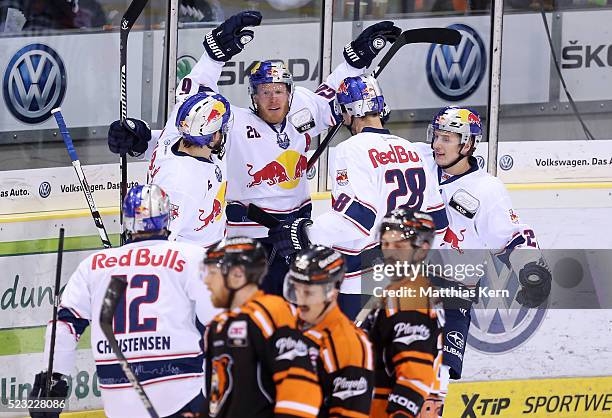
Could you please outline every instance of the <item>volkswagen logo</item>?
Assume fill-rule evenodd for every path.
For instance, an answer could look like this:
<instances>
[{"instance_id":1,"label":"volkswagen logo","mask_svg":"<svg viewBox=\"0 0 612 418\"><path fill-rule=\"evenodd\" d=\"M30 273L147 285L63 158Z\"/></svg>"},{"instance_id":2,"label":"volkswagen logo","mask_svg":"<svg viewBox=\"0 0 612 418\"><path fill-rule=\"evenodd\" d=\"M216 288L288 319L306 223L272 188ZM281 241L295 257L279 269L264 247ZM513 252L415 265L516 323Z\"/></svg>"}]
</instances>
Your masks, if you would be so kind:
<instances>
[{"instance_id":1,"label":"volkswagen logo","mask_svg":"<svg viewBox=\"0 0 612 418\"><path fill-rule=\"evenodd\" d=\"M515 299L520 286L515 273L494 256L487 256L486 269L486 274L481 280L480 286L492 289L508 289L510 297L481 297L471 310L471 325L469 332L468 345L479 351L487 353L503 353L511 351L523 344L535 333L545 318L546 306L531 309L521 306Z\"/></svg>"},{"instance_id":2,"label":"volkswagen logo","mask_svg":"<svg viewBox=\"0 0 612 418\"><path fill-rule=\"evenodd\" d=\"M177 69L176 73L177 81L177 86L183 78L189 74L197 62L197 59L192 56L188 55L183 55L177 59ZM181 93L189 93L184 91Z\"/></svg>"},{"instance_id":3,"label":"volkswagen logo","mask_svg":"<svg viewBox=\"0 0 612 418\"><path fill-rule=\"evenodd\" d=\"M51 109L60 106L64 97L66 89L66 74L64 65L59 55L51 48L42 44L30 44L20 49L11 59L5 71L3 86L4 99L9 110L20 121L30 124L34 124L42 122L49 118Z\"/></svg>"},{"instance_id":4,"label":"volkswagen logo","mask_svg":"<svg viewBox=\"0 0 612 418\"><path fill-rule=\"evenodd\" d=\"M49 182L45 181L41 183L39 187L39 195L43 198L48 198L51 192L51 186Z\"/></svg>"},{"instance_id":5,"label":"volkswagen logo","mask_svg":"<svg viewBox=\"0 0 612 418\"><path fill-rule=\"evenodd\" d=\"M509 155L506 154L501 157L499 161L499 165L501 169L506 171L510 170L513 166L513 158Z\"/></svg>"},{"instance_id":6,"label":"volkswagen logo","mask_svg":"<svg viewBox=\"0 0 612 418\"><path fill-rule=\"evenodd\" d=\"M483 157L479 155L480 156L476 156L477 163L480 169L484 169L485 165L485 161Z\"/></svg>"},{"instance_id":7,"label":"volkswagen logo","mask_svg":"<svg viewBox=\"0 0 612 418\"><path fill-rule=\"evenodd\" d=\"M455 46L435 44L430 47L427 59L427 70L429 84L436 94L443 99L451 101L460 101L472 95L480 85L487 68L486 52L482 39L474 29L464 24L454 24L447 28L459 30L462 36L460 43Z\"/></svg>"},{"instance_id":8,"label":"volkswagen logo","mask_svg":"<svg viewBox=\"0 0 612 418\"><path fill-rule=\"evenodd\" d=\"M308 180L312 180L315 177L316 173L316 167L314 164L309 170L308 168L306 175Z\"/></svg>"}]
</instances>

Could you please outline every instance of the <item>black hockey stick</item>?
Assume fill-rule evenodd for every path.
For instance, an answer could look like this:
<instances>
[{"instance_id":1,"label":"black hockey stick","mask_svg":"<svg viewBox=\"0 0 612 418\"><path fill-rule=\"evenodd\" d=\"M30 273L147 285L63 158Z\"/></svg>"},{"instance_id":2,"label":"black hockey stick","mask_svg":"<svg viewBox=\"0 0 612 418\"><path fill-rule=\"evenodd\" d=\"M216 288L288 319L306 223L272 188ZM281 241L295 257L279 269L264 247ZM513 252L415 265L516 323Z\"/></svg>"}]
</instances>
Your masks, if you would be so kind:
<instances>
[{"instance_id":1,"label":"black hockey stick","mask_svg":"<svg viewBox=\"0 0 612 418\"><path fill-rule=\"evenodd\" d=\"M374 78L378 77L400 48L408 44L421 43L431 43L449 45L458 45L461 39L461 35L459 31L453 29L443 28L421 28L403 31L390 48L385 54L371 74ZM312 167L327 147L342 125L341 123L331 128L331 129L312 155L307 164L307 170Z\"/></svg>"},{"instance_id":2,"label":"black hockey stick","mask_svg":"<svg viewBox=\"0 0 612 418\"><path fill-rule=\"evenodd\" d=\"M112 349L124 373L144 405L146 410L152 418L160 418L138 379L133 372L127 360L120 349L114 334L113 325L113 319L116 308L119 301L124 294L127 286L127 279L125 275L121 276L112 276L104 296L100 313L100 326Z\"/></svg>"},{"instance_id":3,"label":"black hockey stick","mask_svg":"<svg viewBox=\"0 0 612 418\"><path fill-rule=\"evenodd\" d=\"M98 231L102 243L105 248L109 248L112 246L106 230L101 216L97 209L92 193L73 144L73 142L61 112L61 108L57 107L51 111L55 118L66 147L87 202L93 219Z\"/></svg>"},{"instance_id":4,"label":"black hockey stick","mask_svg":"<svg viewBox=\"0 0 612 418\"><path fill-rule=\"evenodd\" d=\"M120 69L119 73L120 79L120 121L123 126L127 117L127 50L129 33L132 27L147 4L148 0L133 0L122 18L120 28ZM127 192L127 158L125 153L120 156L121 181L119 209L120 213L120 245L123 245L125 241L125 235L123 229L123 202Z\"/></svg>"},{"instance_id":5,"label":"black hockey stick","mask_svg":"<svg viewBox=\"0 0 612 418\"><path fill-rule=\"evenodd\" d=\"M273 228L279 224L279 220L272 215L266 212L255 204L251 203L247 209L247 217L253 221L258 223L268 228Z\"/></svg>"},{"instance_id":6,"label":"black hockey stick","mask_svg":"<svg viewBox=\"0 0 612 418\"><path fill-rule=\"evenodd\" d=\"M51 329L51 333L48 364L45 387L45 396L49 396L53 371L53 362L55 347L56 331L58 315L59 299L59 294L61 275L63 253L64 239L64 229L62 226L59 231L59 235L57 255L56 273L53 300L53 309Z\"/></svg>"}]
</instances>

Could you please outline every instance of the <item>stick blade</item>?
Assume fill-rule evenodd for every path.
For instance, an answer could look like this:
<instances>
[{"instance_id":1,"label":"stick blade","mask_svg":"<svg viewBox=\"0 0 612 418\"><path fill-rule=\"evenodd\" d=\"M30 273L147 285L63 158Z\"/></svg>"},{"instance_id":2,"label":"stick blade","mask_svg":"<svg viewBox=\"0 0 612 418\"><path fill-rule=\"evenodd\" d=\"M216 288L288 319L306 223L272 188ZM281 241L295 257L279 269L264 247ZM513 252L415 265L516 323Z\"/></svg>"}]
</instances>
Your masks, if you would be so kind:
<instances>
[{"instance_id":1,"label":"stick blade","mask_svg":"<svg viewBox=\"0 0 612 418\"><path fill-rule=\"evenodd\" d=\"M247 217L251 220L260 224L268 228L272 228L276 227L279 223L278 219L271 215L266 212L262 209L256 205L251 203L247 209Z\"/></svg>"},{"instance_id":2,"label":"stick blade","mask_svg":"<svg viewBox=\"0 0 612 418\"><path fill-rule=\"evenodd\" d=\"M113 276L106 290L103 301L100 313L100 325L106 336L108 332L112 333L112 323L114 314L118 303L120 299L124 294L127 283L126 276Z\"/></svg>"}]
</instances>

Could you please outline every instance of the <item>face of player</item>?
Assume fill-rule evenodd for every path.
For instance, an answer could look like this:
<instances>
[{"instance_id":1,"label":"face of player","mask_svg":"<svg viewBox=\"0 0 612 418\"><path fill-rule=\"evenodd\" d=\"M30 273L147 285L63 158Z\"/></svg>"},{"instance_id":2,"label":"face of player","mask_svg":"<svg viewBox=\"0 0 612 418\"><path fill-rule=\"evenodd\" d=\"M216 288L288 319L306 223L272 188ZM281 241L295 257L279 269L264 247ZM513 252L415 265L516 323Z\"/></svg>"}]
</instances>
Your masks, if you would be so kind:
<instances>
[{"instance_id":1,"label":"face of player","mask_svg":"<svg viewBox=\"0 0 612 418\"><path fill-rule=\"evenodd\" d=\"M347 127L350 130L351 134L355 135L356 133L354 127L352 126L353 124L354 118L351 118L351 115L346 112L344 112L342 113L343 121L343 125Z\"/></svg>"},{"instance_id":2,"label":"face of player","mask_svg":"<svg viewBox=\"0 0 612 418\"><path fill-rule=\"evenodd\" d=\"M415 247L410 239L403 239L401 231L391 230L389 231L385 231L381 237L381 246L386 264L393 264L398 261L403 263L416 264L422 262L425 258L430 248L430 244L425 242L421 248Z\"/></svg>"},{"instance_id":3,"label":"face of player","mask_svg":"<svg viewBox=\"0 0 612 418\"><path fill-rule=\"evenodd\" d=\"M299 308L298 313L300 319L307 323L315 325L323 318L322 314L328 305L326 302L325 287L321 285L310 285L299 283L294 283L296 301ZM332 300L335 300L336 296L333 296Z\"/></svg>"},{"instance_id":4,"label":"face of player","mask_svg":"<svg viewBox=\"0 0 612 418\"><path fill-rule=\"evenodd\" d=\"M229 308L229 291L225 285L223 275L220 268L215 265L208 265L206 276L204 278L204 282L211 294L211 300L215 308Z\"/></svg>"},{"instance_id":5,"label":"face of player","mask_svg":"<svg viewBox=\"0 0 612 418\"><path fill-rule=\"evenodd\" d=\"M285 83L267 83L257 86L257 92L253 97L254 101L257 106L257 112L258 116L268 123L273 124L278 124L282 122L288 113L289 109L289 101L290 93L288 87Z\"/></svg>"},{"instance_id":6,"label":"face of player","mask_svg":"<svg viewBox=\"0 0 612 418\"><path fill-rule=\"evenodd\" d=\"M469 150L469 144L464 144L463 148L459 142L461 142L461 137L458 133L439 130L435 130L434 133L433 144L434 156L436 164L443 167L453 163L459 156L460 151L463 155L467 155L467 151Z\"/></svg>"}]
</instances>

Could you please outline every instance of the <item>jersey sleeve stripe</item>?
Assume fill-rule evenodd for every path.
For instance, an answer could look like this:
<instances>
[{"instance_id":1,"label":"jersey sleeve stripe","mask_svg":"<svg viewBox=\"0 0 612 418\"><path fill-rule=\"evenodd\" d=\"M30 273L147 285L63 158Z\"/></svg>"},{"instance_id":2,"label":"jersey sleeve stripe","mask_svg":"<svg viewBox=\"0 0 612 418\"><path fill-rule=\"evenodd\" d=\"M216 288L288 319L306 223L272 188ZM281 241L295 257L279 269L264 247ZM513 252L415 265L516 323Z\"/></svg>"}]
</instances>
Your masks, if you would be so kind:
<instances>
[{"instance_id":1,"label":"jersey sleeve stripe","mask_svg":"<svg viewBox=\"0 0 612 418\"><path fill-rule=\"evenodd\" d=\"M272 335L274 331L271 325L266 319L262 313L258 310L253 310L252 315L252 317L254 321L262 331L263 332L265 337L268 338Z\"/></svg>"},{"instance_id":2,"label":"jersey sleeve stripe","mask_svg":"<svg viewBox=\"0 0 612 418\"><path fill-rule=\"evenodd\" d=\"M393 358L394 363L400 360L405 358L409 358L413 361L421 360L429 362L429 364L433 364L434 358L431 353L427 353L416 351L403 351L397 354Z\"/></svg>"},{"instance_id":3,"label":"jersey sleeve stripe","mask_svg":"<svg viewBox=\"0 0 612 418\"><path fill-rule=\"evenodd\" d=\"M335 369L334 369L332 361L330 357L329 350L327 349L323 349L321 353L325 368L328 373L332 373Z\"/></svg>"},{"instance_id":4,"label":"jersey sleeve stripe","mask_svg":"<svg viewBox=\"0 0 612 418\"><path fill-rule=\"evenodd\" d=\"M375 222L376 218L376 211L360 202L358 200L354 199L344 213L345 217L352 219L368 231L372 228Z\"/></svg>"},{"instance_id":5,"label":"jersey sleeve stripe","mask_svg":"<svg viewBox=\"0 0 612 418\"><path fill-rule=\"evenodd\" d=\"M445 208L444 209L444 205L441 209L427 210L425 212L432 216L435 225L436 231L442 230L448 227L448 220Z\"/></svg>"},{"instance_id":6,"label":"jersey sleeve stripe","mask_svg":"<svg viewBox=\"0 0 612 418\"><path fill-rule=\"evenodd\" d=\"M425 393L426 394L430 393L431 389L431 387L425 384L421 381L414 379L409 379L405 377L401 376L399 376L398 381L403 382L405 382L413 386L417 389Z\"/></svg>"},{"instance_id":7,"label":"jersey sleeve stripe","mask_svg":"<svg viewBox=\"0 0 612 418\"><path fill-rule=\"evenodd\" d=\"M284 413L290 413L293 411L309 414L313 416L318 416L319 409L310 405L298 402L292 401L282 400L277 402L275 406L275 413L283 413L283 411L288 411ZM300 414L299 416L304 416Z\"/></svg>"},{"instance_id":8,"label":"jersey sleeve stripe","mask_svg":"<svg viewBox=\"0 0 612 418\"><path fill-rule=\"evenodd\" d=\"M373 357L372 346L369 340L362 334L360 334L359 337L363 344L365 348L365 357L366 355L365 361L365 367L369 370L373 370Z\"/></svg>"},{"instance_id":9,"label":"jersey sleeve stripe","mask_svg":"<svg viewBox=\"0 0 612 418\"><path fill-rule=\"evenodd\" d=\"M253 303L259 307L265 315L269 321L275 329L278 328L278 324L275 321L273 316L270 312L263 304L258 301L253 301Z\"/></svg>"},{"instance_id":10,"label":"jersey sleeve stripe","mask_svg":"<svg viewBox=\"0 0 612 418\"><path fill-rule=\"evenodd\" d=\"M334 342L331 336L331 333L327 330L324 331L326 338L327 342L331 352L334 365L334 370L337 370L339 367L340 362L339 364L337 353Z\"/></svg>"},{"instance_id":11,"label":"jersey sleeve stripe","mask_svg":"<svg viewBox=\"0 0 612 418\"><path fill-rule=\"evenodd\" d=\"M333 407L329 409L329 412L330 416L335 417L342 418L346 417L347 418L368 418L369 416L368 414L364 414L356 411L346 409L342 407L336 406L338 407Z\"/></svg>"}]
</instances>

